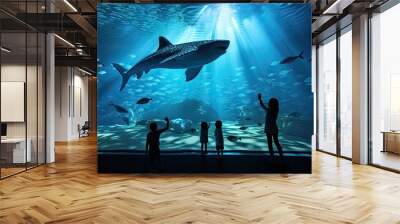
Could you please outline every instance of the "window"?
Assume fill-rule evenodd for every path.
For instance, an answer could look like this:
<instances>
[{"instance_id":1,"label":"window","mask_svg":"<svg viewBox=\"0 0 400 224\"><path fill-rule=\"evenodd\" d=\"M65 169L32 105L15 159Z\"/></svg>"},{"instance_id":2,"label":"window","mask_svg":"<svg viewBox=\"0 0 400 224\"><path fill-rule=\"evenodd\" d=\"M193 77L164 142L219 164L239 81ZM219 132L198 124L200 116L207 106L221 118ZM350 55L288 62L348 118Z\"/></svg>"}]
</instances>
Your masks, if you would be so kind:
<instances>
[{"instance_id":1,"label":"window","mask_svg":"<svg viewBox=\"0 0 400 224\"><path fill-rule=\"evenodd\" d=\"M318 109L318 149L332 153L336 153L336 83L336 36L333 36L319 46L318 51Z\"/></svg>"},{"instance_id":2,"label":"window","mask_svg":"<svg viewBox=\"0 0 400 224\"><path fill-rule=\"evenodd\" d=\"M351 25L341 32L340 41L340 154L345 157L352 158L352 36Z\"/></svg>"},{"instance_id":3,"label":"window","mask_svg":"<svg viewBox=\"0 0 400 224\"><path fill-rule=\"evenodd\" d=\"M371 154L372 163L376 165L382 166L400 171L400 105L399 101L400 91L400 64L398 58L398 54L400 51L400 31L398 28L398 21L400 21L400 4L399 4L379 14L375 14L371 20L371 64L372 68L371 75L371 96L370 101L371 139L372 143Z\"/></svg>"}]
</instances>

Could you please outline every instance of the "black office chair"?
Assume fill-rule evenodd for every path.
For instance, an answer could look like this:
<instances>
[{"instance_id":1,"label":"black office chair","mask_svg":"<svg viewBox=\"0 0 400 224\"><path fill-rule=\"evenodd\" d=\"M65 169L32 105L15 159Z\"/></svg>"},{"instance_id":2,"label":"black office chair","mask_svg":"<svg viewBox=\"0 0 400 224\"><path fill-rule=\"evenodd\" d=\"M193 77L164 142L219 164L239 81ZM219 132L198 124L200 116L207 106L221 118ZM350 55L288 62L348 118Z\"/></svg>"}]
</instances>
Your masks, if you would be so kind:
<instances>
[{"instance_id":1,"label":"black office chair","mask_svg":"<svg viewBox=\"0 0 400 224\"><path fill-rule=\"evenodd\" d=\"M80 125L78 125L79 134L79 138L84 137L90 136L89 135L89 130L90 128L89 121L85 121L84 125L80 127Z\"/></svg>"}]
</instances>

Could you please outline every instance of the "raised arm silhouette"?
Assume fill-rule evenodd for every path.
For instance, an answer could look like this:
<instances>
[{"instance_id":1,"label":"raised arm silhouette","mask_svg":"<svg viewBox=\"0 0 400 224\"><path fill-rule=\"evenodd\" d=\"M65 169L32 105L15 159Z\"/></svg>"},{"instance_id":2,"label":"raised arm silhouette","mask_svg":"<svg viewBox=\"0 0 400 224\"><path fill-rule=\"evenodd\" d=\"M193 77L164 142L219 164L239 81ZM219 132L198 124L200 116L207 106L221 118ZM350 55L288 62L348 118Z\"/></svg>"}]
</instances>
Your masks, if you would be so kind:
<instances>
[{"instance_id":1,"label":"raised arm silhouette","mask_svg":"<svg viewBox=\"0 0 400 224\"><path fill-rule=\"evenodd\" d=\"M278 135L279 129L278 131L277 121L279 110L279 101L275 98L270 98L267 107L264 103L262 99L262 96L259 92L258 97L258 98L260 105L264 110L266 114L264 131L266 135L267 139L268 148L271 156L274 156L274 152L272 144L272 141L274 141L275 145L278 150L280 157L281 155L282 158L283 154L282 148L279 142Z\"/></svg>"}]
</instances>

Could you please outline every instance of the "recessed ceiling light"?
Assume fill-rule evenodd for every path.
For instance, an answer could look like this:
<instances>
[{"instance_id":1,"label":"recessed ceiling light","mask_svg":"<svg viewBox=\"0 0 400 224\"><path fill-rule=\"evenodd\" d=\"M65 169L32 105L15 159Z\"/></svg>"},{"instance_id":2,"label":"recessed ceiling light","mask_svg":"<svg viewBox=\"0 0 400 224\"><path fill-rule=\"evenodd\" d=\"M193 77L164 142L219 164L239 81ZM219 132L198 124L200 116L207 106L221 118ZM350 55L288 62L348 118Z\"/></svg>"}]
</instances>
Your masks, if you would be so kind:
<instances>
[{"instance_id":1,"label":"recessed ceiling light","mask_svg":"<svg viewBox=\"0 0 400 224\"><path fill-rule=\"evenodd\" d=\"M78 67L78 71L79 70L84 73L90 76L94 75L93 74L85 70Z\"/></svg>"},{"instance_id":2,"label":"recessed ceiling light","mask_svg":"<svg viewBox=\"0 0 400 224\"><path fill-rule=\"evenodd\" d=\"M63 42L73 48L75 48L75 45L74 45L70 42L60 36L56 34L53 35Z\"/></svg>"},{"instance_id":3,"label":"recessed ceiling light","mask_svg":"<svg viewBox=\"0 0 400 224\"><path fill-rule=\"evenodd\" d=\"M347 8L348 6L354 2L354 0L335 0L328 8L324 10L322 14L326 15L329 14L341 14L343 13L343 9Z\"/></svg>"},{"instance_id":4,"label":"recessed ceiling light","mask_svg":"<svg viewBox=\"0 0 400 224\"><path fill-rule=\"evenodd\" d=\"M74 12L78 12L78 10L67 0L63 0L65 4L67 4Z\"/></svg>"},{"instance_id":5,"label":"recessed ceiling light","mask_svg":"<svg viewBox=\"0 0 400 224\"><path fill-rule=\"evenodd\" d=\"M1 51L3 51L7 53L10 53L11 51L11 50L4 47L1 47Z\"/></svg>"}]
</instances>

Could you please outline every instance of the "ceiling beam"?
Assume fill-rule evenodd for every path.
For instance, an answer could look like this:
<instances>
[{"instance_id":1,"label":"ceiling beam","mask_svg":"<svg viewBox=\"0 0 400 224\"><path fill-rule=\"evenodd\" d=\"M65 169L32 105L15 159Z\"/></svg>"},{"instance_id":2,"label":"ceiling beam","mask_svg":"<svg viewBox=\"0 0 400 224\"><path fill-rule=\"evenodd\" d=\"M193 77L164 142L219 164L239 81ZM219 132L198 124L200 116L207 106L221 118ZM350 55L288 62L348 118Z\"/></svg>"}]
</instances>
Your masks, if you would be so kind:
<instances>
[{"instance_id":1,"label":"ceiling beam","mask_svg":"<svg viewBox=\"0 0 400 224\"><path fill-rule=\"evenodd\" d=\"M354 0L337 0L331 3L323 12L323 14L342 14L345 9L354 2L356 1Z\"/></svg>"},{"instance_id":2,"label":"ceiling beam","mask_svg":"<svg viewBox=\"0 0 400 224\"><path fill-rule=\"evenodd\" d=\"M87 67L94 71L96 71L97 59L90 56L55 56L55 65L58 66L72 66L72 67L76 66L83 67Z\"/></svg>"},{"instance_id":3,"label":"ceiling beam","mask_svg":"<svg viewBox=\"0 0 400 224\"><path fill-rule=\"evenodd\" d=\"M87 33L90 38L96 38L97 36L97 32L96 28L95 28L90 24L86 18L79 14L68 14L67 16L78 25Z\"/></svg>"}]
</instances>

